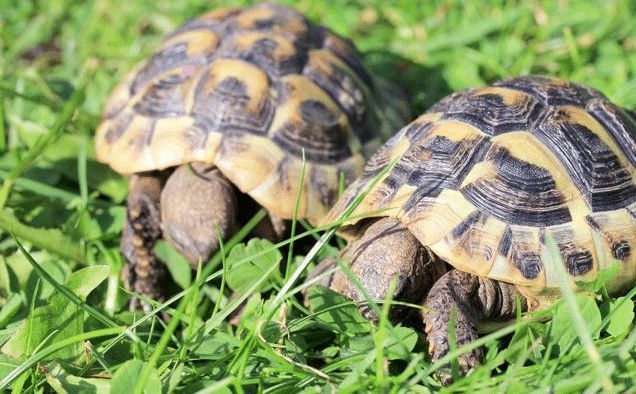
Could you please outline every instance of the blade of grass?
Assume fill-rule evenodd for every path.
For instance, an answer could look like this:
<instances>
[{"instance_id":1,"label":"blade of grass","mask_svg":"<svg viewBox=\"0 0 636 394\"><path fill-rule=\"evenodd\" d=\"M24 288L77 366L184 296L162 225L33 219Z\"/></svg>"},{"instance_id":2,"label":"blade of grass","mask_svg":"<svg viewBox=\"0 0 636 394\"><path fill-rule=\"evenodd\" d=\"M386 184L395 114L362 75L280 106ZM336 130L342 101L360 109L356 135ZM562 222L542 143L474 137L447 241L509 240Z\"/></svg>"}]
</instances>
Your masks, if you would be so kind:
<instances>
[{"instance_id":1,"label":"blade of grass","mask_svg":"<svg viewBox=\"0 0 636 394\"><path fill-rule=\"evenodd\" d=\"M35 305L41 282L42 281L38 278L34 289L32 295L32 297L29 309L28 325L29 329L27 335L27 341L25 355L30 356L31 355L32 347L31 341L32 337L32 332L34 315Z\"/></svg>"},{"instance_id":2,"label":"blade of grass","mask_svg":"<svg viewBox=\"0 0 636 394\"><path fill-rule=\"evenodd\" d=\"M171 340L172 335L180 322L180 317L183 313L190 302L190 300L195 292L194 287L198 288L198 284L196 283L189 287L194 290L189 292L179 305L176 311L176 315L171 320L167 327L160 338L153 352L140 373L138 379L137 383L134 389L134 394L143 394L147 382L160 357L161 356Z\"/></svg>"},{"instance_id":3,"label":"blade of grass","mask_svg":"<svg viewBox=\"0 0 636 394\"><path fill-rule=\"evenodd\" d=\"M391 280L391 281L385 298L377 328L374 338L376 354L376 388L385 391L385 384L386 386L384 371L384 364L383 349L387 335L387 325L390 324L388 320L393 295L397 286L397 276Z\"/></svg>"},{"instance_id":4,"label":"blade of grass","mask_svg":"<svg viewBox=\"0 0 636 394\"><path fill-rule=\"evenodd\" d=\"M217 313L219 309L222 300L226 285L227 267L224 244L220 233L220 229L216 226L217 237L219 241L219 250L221 258L222 264L222 268L221 283L219 289L219 299L215 304L212 312L211 317L214 317Z\"/></svg>"},{"instance_id":5,"label":"blade of grass","mask_svg":"<svg viewBox=\"0 0 636 394\"><path fill-rule=\"evenodd\" d=\"M290 278L286 282L282 289L277 294L272 304L269 313L265 316L271 316L280 305L286 295L308 265L316 256L323 247L335 233L335 227L323 234L323 235L310 250L306 256L296 269ZM344 220L348 219L350 215L354 212L356 207L361 203L364 198L397 163L402 156L398 156L381 171L365 188L362 193L353 200L341 215L339 219Z\"/></svg>"},{"instance_id":6,"label":"blade of grass","mask_svg":"<svg viewBox=\"0 0 636 394\"><path fill-rule=\"evenodd\" d=\"M602 384L604 389L610 391L613 385L610 379L608 379L605 373L604 363L593 341L591 333L588 330L583 317L580 311L573 288L569 280L570 276L565 269L565 263L562 259L555 238L550 234L546 234L545 242L547 253L551 256L548 259L560 280L561 290L571 315L573 325L591 363L595 367L597 374L597 378Z\"/></svg>"},{"instance_id":7,"label":"blade of grass","mask_svg":"<svg viewBox=\"0 0 636 394\"><path fill-rule=\"evenodd\" d=\"M492 33L503 29L514 24L524 13L528 12L527 7L520 7L501 14L498 18L485 20L481 23L473 24L457 29L451 33L442 34L431 38L421 43L417 41L395 45L395 48L406 55L416 53L429 53L450 48L454 48L463 47L473 43Z\"/></svg>"},{"instance_id":8,"label":"blade of grass","mask_svg":"<svg viewBox=\"0 0 636 394\"><path fill-rule=\"evenodd\" d=\"M335 233L336 227L326 227L330 228L327 232L323 234L310 250L302 261L277 294L267 310L266 309L255 325L244 342L244 345L230 364L229 370L234 371L238 362L242 363L238 367L238 371L237 376L242 376L247 365L247 355L254 345L256 337L260 336L260 330L267 322L271 320L274 314L282 304L292 287L312 260L316 257L319 252ZM401 159L401 155L393 160L368 183L363 190L344 210L340 216L338 221L343 220L347 220L366 196L384 177L397 163ZM376 315L379 315L379 308L374 303ZM259 335L255 335L258 331Z\"/></svg>"},{"instance_id":9,"label":"blade of grass","mask_svg":"<svg viewBox=\"0 0 636 394\"><path fill-rule=\"evenodd\" d=\"M201 274L202 266L201 261L199 258L193 289L193 295L189 304L190 314L190 318L185 333L183 345L181 348L179 356L179 361L183 363L186 361L186 358L189 347L189 342L193 336L194 332L193 333L198 302L199 304L199 291L201 279ZM218 225L217 230L218 232Z\"/></svg>"},{"instance_id":10,"label":"blade of grass","mask_svg":"<svg viewBox=\"0 0 636 394\"><path fill-rule=\"evenodd\" d=\"M126 328L122 326L116 326L118 327L113 327L87 332L66 338L54 343L38 352L34 354L4 377L0 382L0 390L4 390L12 381L18 377L24 372L36 364L49 355L54 353L59 350L78 342L82 342L91 339L114 335L122 333Z\"/></svg>"},{"instance_id":11,"label":"blade of grass","mask_svg":"<svg viewBox=\"0 0 636 394\"><path fill-rule=\"evenodd\" d=\"M130 334L138 327L161 312L169 306L184 298L190 290L186 289L178 293L163 303L159 304L141 318L127 328L128 329L99 350L103 353L106 353L125 337ZM227 242L225 249L228 250L230 245L235 245L248 235L251 231L268 213L262 208L255 215L248 223ZM283 246L288 244L290 240L285 240L278 243L273 246L246 258L238 261L234 264L237 268L241 265L249 262L255 257L268 253ZM327 225L310 230L295 236L296 240L312 235L330 228L338 226L348 219L340 219ZM206 284L222 276L223 270L212 273L208 273L202 284ZM223 259L219 251L210 261L209 264L202 272L210 271L209 267L216 264ZM357 219L369 216L368 212L360 215L355 215L348 218L349 219ZM232 309L229 304L226 308ZM298 288L296 293L302 288ZM87 366L82 370L87 370Z\"/></svg>"},{"instance_id":12,"label":"blade of grass","mask_svg":"<svg viewBox=\"0 0 636 394\"><path fill-rule=\"evenodd\" d=\"M235 381L234 377L227 377L215 383L202 389L196 392L196 394L211 394L219 392L222 392L221 389L226 388Z\"/></svg>"},{"instance_id":13,"label":"blade of grass","mask_svg":"<svg viewBox=\"0 0 636 394\"><path fill-rule=\"evenodd\" d=\"M69 203L76 199L80 198L80 196L64 190L36 181L26 178L16 178L14 181L14 185L35 193L41 196L57 199L67 203ZM7 179L9 175L7 171L0 170L0 178Z\"/></svg>"},{"instance_id":14,"label":"blade of grass","mask_svg":"<svg viewBox=\"0 0 636 394\"><path fill-rule=\"evenodd\" d=\"M105 315L93 308L64 286L56 281L49 273L44 270L26 250L16 236L12 234L13 238L21 252L39 276L45 280L72 302L84 310L97 320L109 327L118 327L117 323L109 317ZM134 341L139 341L139 338L134 335L130 334L129 338Z\"/></svg>"},{"instance_id":15,"label":"blade of grass","mask_svg":"<svg viewBox=\"0 0 636 394\"><path fill-rule=\"evenodd\" d=\"M14 182L50 145L54 141L63 133L71 119L75 111L83 102L85 94L86 85L90 79L90 77L93 73L95 66L94 62L90 62L84 69L78 87L62 109L59 117L51 128L48 133L40 137L18 164L18 165L11 170L5 179L0 190L0 210L4 207Z\"/></svg>"},{"instance_id":16,"label":"blade of grass","mask_svg":"<svg viewBox=\"0 0 636 394\"><path fill-rule=\"evenodd\" d=\"M82 209L86 208L88 204L88 193L87 170L87 151L88 137L85 135L83 135L80 141L80 145L77 160L77 165L79 188L81 200L81 205Z\"/></svg>"},{"instance_id":17,"label":"blade of grass","mask_svg":"<svg viewBox=\"0 0 636 394\"><path fill-rule=\"evenodd\" d=\"M4 152L7 148L6 118L5 113L4 91L0 88L0 152ZM4 80L4 65L2 60L0 60L0 81ZM2 58L3 52L0 44L0 59Z\"/></svg>"},{"instance_id":18,"label":"blade of grass","mask_svg":"<svg viewBox=\"0 0 636 394\"><path fill-rule=\"evenodd\" d=\"M126 336L134 335L135 329L164 310L169 306L179 301L183 302L184 298L190 293L193 287L190 287L178 293L166 301L153 308L150 312L146 313L142 318L136 321L110 342L99 349L103 355L110 350ZM227 246L234 246L243 240L265 217L268 213L262 208L227 242ZM208 283L222 275L222 270L212 274L211 271L222 258L220 251L208 262L208 266L203 269L200 275L206 279L200 285ZM237 265L246 263L251 260L247 258L242 261L237 262ZM86 365L82 371L86 371L92 363ZM201 330L205 329L204 325Z\"/></svg>"},{"instance_id":19,"label":"blade of grass","mask_svg":"<svg viewBox=\"0 0 636 394\"><path fill-rule=\"evenodd\" d=\"M288 253L284 279L286 280L289 278L290 270L293 258L294 237L296 232L296 228L298 217L298 212L303 189L304 185L304 181L306 168L306 162L305 151L303 147L302 152L302 160L301 173L297 193L295 200L294 209L291 226L290 241L288 249Z\"/></svg>"}]
</instances>

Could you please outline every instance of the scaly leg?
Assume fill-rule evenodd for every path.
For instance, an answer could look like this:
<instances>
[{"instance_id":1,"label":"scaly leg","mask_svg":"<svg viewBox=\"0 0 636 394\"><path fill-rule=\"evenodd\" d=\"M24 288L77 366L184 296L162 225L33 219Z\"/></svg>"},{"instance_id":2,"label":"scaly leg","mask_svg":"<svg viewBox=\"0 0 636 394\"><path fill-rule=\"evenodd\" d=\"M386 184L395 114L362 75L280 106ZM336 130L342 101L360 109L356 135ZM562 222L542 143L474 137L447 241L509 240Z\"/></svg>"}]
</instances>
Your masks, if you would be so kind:
<instances>
[{"instance_id":1,"label":"scaly leg","mask_svg":"<svg viewBox=\"0 0 636 394\"><path fill-rule=\"evenodd\" d=\"M515 317L516 305L515 301L516 297L520 297L522 308L527 309L526 299L518 291L515 285L480 277L458 270L452 270L435 283L430 291L425 304L424 318L425 330L428 336L429 352L434 362L449 353L449 335L448 324L453 308L457 310L455 329L457 348L478 339L477 327L480 320L506 320ZM458 359L461 374L466 374L483 360L483 350L479 348L463 354ZM437 375L445 384L450 383L451 379L447 369Z\"/></svg>"},{"instance_id":2,"label":"scaly leg","mask_svg":"<svg viewBox=\"0 0 636 394\"><path fill-rule=\"evenodd\" d=\"M219 247L219 236L224 240L234 232L236 227L236 215L237 209L236 196L232 185L215 166L198 163L178 167L167 181L161 196L161 218L163 237L195 267L200 258L204 264Z\"/></svg>"},{"instance_id":3,"label":"scaly leg","mask_svg":"<svg viewBox=\"0 0 636 394\"><path fill-rule=\"evenodd\" d=\"M162 300L161 291L166 269L156 259L152 251L157 241L161 236L159 203L162 184L162 175L158 173L144 173L133 175L129 180L129 192L127 200L127 215L120 246L121 250L127 261L127 265L124 271L124 281L129 289L153 299ZM133 298L130 303L131 310L137 309L140 305L139 299ZM142 304L144 309L148 309L150 305Z\"/></svg>"},{"instance_id":4,"label":"scaly leg","mask_svg":"<svg viewBox=\"0 0 636 394\"><path fill-rule=\"evenodd\" d=\"M446 271L443 262L434 258L399 220L389 218L385 218L377 221L367 228L363 236L358 240L352 243L343 251L341 258L350 263L350 268L372 300L377 301L385 301L392 279L397 277L397 285L393 297L397 300L409 302L421 302L432 285ZM338 269L334 274L320 282L334 290L355 301L365 301L362 292ZM309 276L308 280L314 278L335 265L335 261L327 259L320 263ZM376 321L377 317L368 305L360 304L361 313L368 319ZM393 311L401 314L402 308L397 308ZM398 318L394 312L391 316Z\"/></svg>"}]
</instances>

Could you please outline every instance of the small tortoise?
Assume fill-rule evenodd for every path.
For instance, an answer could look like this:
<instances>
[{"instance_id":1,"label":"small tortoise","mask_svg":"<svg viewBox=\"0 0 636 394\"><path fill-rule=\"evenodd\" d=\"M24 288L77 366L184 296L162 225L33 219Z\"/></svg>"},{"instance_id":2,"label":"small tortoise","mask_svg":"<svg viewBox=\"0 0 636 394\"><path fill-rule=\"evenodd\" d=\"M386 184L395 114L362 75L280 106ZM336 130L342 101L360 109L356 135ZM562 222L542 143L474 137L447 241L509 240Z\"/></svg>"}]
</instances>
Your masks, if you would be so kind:
<instances>
[{"instance_id":1,"label":"small tortoise","mask_svg":"<svg viewBox=\"0 0 636 394\"><path fill-rule=\"evenodd\" d=\"M458 346L476 340L478 324L514 318L517 296L524 310L544 309L559 296L560 272L568 272L570 283L592 281L599 270L618 260L621 269L609 287L614 293L636 284L636 170L636 115L611 104L599 91L559 79L531 76L506 79L488 87L465 90L448 96L394 136L369 160L361 177L350 186L325 220L335 221L363 190L369 190L351 216L373 213L365 219L352 219L340 230L351 241L341 255L372 299L384 300L393 276L398 278L395 298L425 305L423 317L433 361L449 352L448 324L451 312L456 306L456 336ZM365 300L360 291L339 271L319 282L357 301ZM460 357L461 372L466 373L484 357L481 348ZM314 278L334 265L333 260L323 260L309 277ZM367 318L375 319L373 312L363 305L362 312ZM392 163L396 164L384 174L382 170ZM448 273L446 263L453 267ZM564 264L564 270L554 264Z\"/></svg>"},{"instance_id":2,"label":"small tortoise","mask_svg":"<svg viewBox=\"0 0 636 394\"><path fill-rule=\"evenodd\" d=\"M240 223L244 200L257 203L270 213L269 229L261 232L274 238L284 231L286 219L292 218L302 171L303 155L306 159L305 180L300 195L298 217L314 222L326 214L336 200L340 176L348 183L361 173L365 158L385 141L391 131L404 125L408 119L408 102L397 88L367 72L353 44L322 26L313 24L298 13L281 5L263 4L245 8L228 8L205 14L188 22L167 37L151 58L137 66L112 93L96 135L96 157L116 171L130 175L127 219L120 247L128 262L126 280L133 291L161 300L161 280L165 272L151 251L161 235L193 264L211 255L219 247L215 224L223 237L230 236Z\"/></svg>"}]
</instances>

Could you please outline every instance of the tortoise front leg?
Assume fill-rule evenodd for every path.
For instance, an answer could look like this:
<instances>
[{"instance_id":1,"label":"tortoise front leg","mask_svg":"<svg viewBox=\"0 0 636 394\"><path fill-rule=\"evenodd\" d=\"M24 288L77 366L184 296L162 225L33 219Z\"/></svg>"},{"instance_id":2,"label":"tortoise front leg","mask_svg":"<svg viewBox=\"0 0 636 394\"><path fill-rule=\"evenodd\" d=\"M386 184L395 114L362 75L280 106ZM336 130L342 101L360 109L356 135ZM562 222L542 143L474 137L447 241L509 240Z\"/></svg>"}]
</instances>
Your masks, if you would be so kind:
<instances>
[{"instance_id":1,"label":"tortoise front leg","mask_svg":"<svg viewBox=\"0 0 636 394\"><path fill-rule=\"evenodd\" d=\"M456 342L458 347L476 340L478 336L477 328L480 320L506 320L515 317L516 304L515 299L520 297L523 311L527 309L527 302L514 285L473 275L459 270L452 270L435 283L430 291L425 304L424 317L425 330L428 336L429 352L434 362L448 354L449 350L449 318L454 307L457 311L455 328ZM483 351L480 347L470 352L462 354L458 361L461 374L466 374L483 360ZM437 375L445 384L450 383L451 379L447 369Z\"/></svg>"},{"instance_id":2,"label":"tortoise front leg","mask_svg":"<svg viewBox=\"0 0 636 394\"><path fill-rule=\"evenodd\" d=\"M236 196L233 186L215 166L201 163L188 164L177 168L167 181L161 196L161 219L163 236L195 269L200 258L204 263L219 249L219 236L224 240L235 231L237 207Z\"/></svg>"},{"instance_id":3,"label":"tortoise front leg","mask_svg":"<svg viewBox=\"0 0 636 394\"><path fill-rule=\"evenodd\" d=\"M351 264L349 267L371 299L375 301L384 301L390 288L392 279L397 278L397 286L393 295L394 299L409 302L421 302L432 285L445 271L444 263L435 259L400 221L392 218L384 218L373 223L359 240L353 242L341 253L341 258ZM364 302L365 297L355 284L351 283L341 270L337 270L329 277L318 282L355 301ZM326 258L309 275L308 280L316 277L327 270L335 266L335 261ZM378 317L366 303L360 303L360 311L368 320L377 321ZM395 308L392 312L392 316L398 319L404 317L403 308Z\"/></svg>"},{"instance_id":4,"label":"tortoise front leg","mask_svg":"<svg viewBox=\"0 0 636 394\"><path fill-rule=\"evenodd\" d=\"M160 219L160 196L163 180L162 174L156 172L133 175L129 181L129 192L127 200L127 213L120 248L127 262L124 272L124 282L130 290L156 300L161 300L161 293L162 283L165 277L165 268L156 259L152 251L161 234ZM131 310L137 309L140 305L139 299L133 298L130 303ZM148 309L150 305L142 304L144 309Z\"/></svg>"},{"instance_id":5,"label":"tortoise front leg","mask_svg":"<svg viewBox=\"0 0 636 394\"><path fill-rule=\"evenodd\" d=\"M251 235L258 238L262 238L274 243L280 241L289 233L290 221L268 213L268 216L259 223L256 226L252 231Z\"/></svg>"}]
</instances>

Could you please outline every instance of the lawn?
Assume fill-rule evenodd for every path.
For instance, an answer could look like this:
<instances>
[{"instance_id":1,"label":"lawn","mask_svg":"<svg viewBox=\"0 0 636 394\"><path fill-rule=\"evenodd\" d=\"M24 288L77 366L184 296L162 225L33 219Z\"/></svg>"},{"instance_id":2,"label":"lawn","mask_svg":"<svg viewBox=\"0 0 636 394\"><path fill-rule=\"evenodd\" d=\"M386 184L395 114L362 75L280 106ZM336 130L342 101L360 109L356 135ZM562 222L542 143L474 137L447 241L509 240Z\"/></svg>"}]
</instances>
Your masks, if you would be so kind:
<instances>
[{"instance_id":1,"label":"lawn","mask_svg":"<svg viewBox=\"0 0 636 394\"><path fill-rule=\"evenodd\" d=\"M0 180L0 311L0 388L17 392L174 392L434 392L442 388L433 373L444 364L429 361L425 336L409 325L391 325L385 314L377 326L366 322L349 301L318 286L309 291L310 311L300 297L306 272L298 267L338 253L343 243L336 239L324 243L333 232L314 230L299 223L291 250L289 239L275 245L265 240L243 238L250 228L243 228L202 270L195 272L164 242L155 249L174 279L173 298L150 313L130 314L120 276L123 263L118 247L125 214L126 180L94 160L92 138L109 92L132 66L153 52L163 36L199 13L237 1L87 0L0 0ZM369 69L410 89L413 112L418 115L449 92L487 84L508 76L535 73L567 78L600 89L613 103L636 110L636 1L591 1L384 1L302 0L288 3L311 18L352 39L364 55ZM527 315L477 341L486 348L486 363L467 377L457 377L446 392L633 392L636 384L636 330L634 326L635 287L624 297L609 297L602 288L612 273L607 271L591 287L596 297L569 294L546 313ZM242 304L244 313L238 327L227 322ZM174 316L167 324L161 317L163 313ZM453 349L451 357L469 349ZM263 216L259 212L248 226Z\"/></svg>"}]
</instances>

